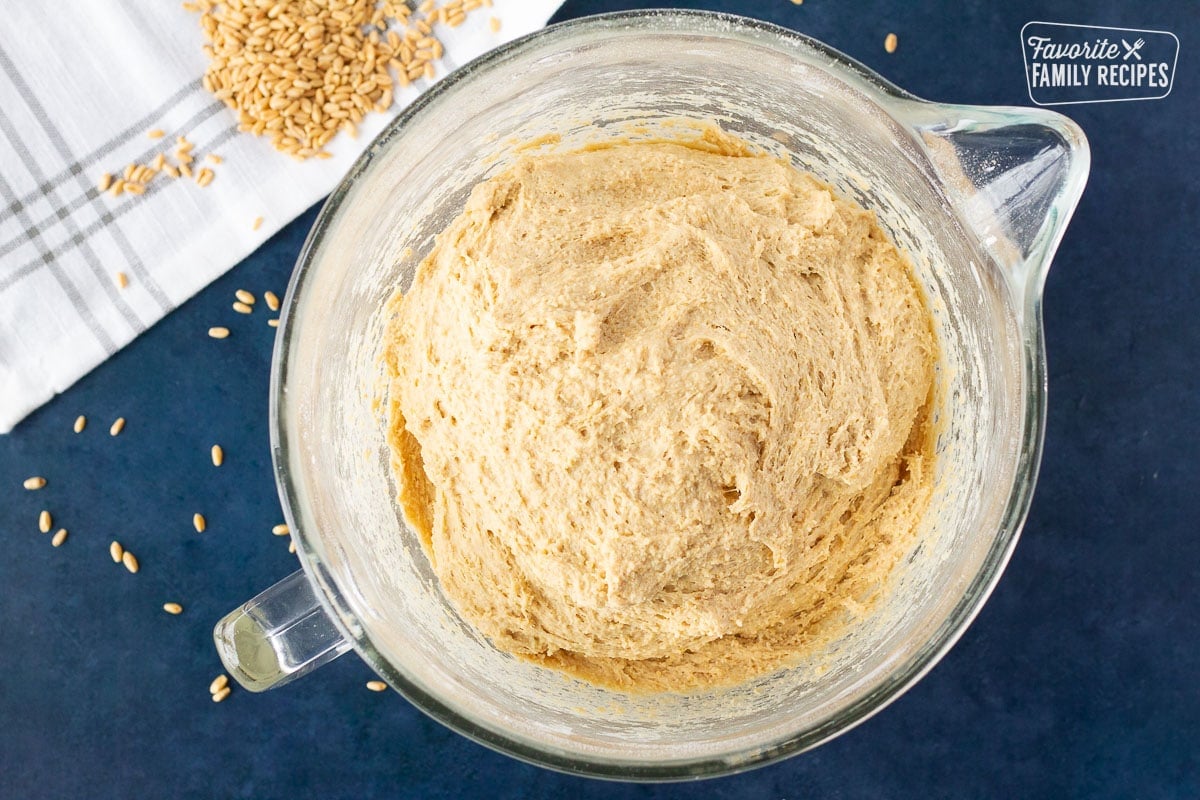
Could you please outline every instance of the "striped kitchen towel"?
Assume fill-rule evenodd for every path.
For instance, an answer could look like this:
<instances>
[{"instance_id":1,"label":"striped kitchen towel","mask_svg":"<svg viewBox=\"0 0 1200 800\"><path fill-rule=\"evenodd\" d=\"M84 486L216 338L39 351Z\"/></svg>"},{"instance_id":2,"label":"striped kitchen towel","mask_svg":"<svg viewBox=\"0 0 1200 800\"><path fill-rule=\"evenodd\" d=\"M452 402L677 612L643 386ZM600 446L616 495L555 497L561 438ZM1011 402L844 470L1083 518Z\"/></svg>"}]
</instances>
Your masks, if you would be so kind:
<instances>
[{"instance_id":1,"label":"striped kitchen towel","mask_svg":"<svg viewBox=\"0 0 1200 800\"><path fill-rule=\"evenodd\" d=\"M434 75L397 88L390 112L369 114L358 127L357 139L342 133L327 146L332 158L298 161L273 149L267 140L237 130L237 116L201 85L208 61L198 15L173 2L129 0L67 0L63 2L6 2L0 27L0 433L6 433L26 415L72 383L262 244L269 236L332 190L369 142L399 110L447 72L503 42L542 27L559 4L556 0L499 0L432 27L443 53ZM179 136L192 143L193 168L212 170L211 184L159 174L145 181L142 193L100 191L106 172L120 180L129 164L152 165L161 152L171 164ZM413 21L439 7L462 8L464 2L421 2Z\"/></svg>"}]
</instances>

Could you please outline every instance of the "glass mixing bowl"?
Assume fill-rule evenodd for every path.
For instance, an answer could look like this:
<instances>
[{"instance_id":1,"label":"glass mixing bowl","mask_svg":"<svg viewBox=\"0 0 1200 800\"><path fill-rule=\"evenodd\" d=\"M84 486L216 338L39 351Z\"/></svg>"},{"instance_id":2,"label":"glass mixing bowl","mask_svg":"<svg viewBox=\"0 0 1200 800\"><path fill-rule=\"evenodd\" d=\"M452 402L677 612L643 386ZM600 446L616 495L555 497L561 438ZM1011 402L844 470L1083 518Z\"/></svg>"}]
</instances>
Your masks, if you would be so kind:
<instances>
[{"instance_id":1,"label":"glass mixing bowl","mask_svg":"<svg viewBox=\"0 0 1200 800\"><path fill-rule=\"evenodd\" d=\"M233 677L252 691L279 685L352 648L415 706L479 742L527 761L576 773L627 779L669 779L722 774L769 762L813 747L877 712L930 669L964 631L999 578L1027 512L1039 462L1045 411L1045 375L1040 298L1045 272L1086 180L1089 158L1083 133L1065 117L1043 110L939 105L919 100L817 41L764 23L710 12L649 11L598 16L558 25L509 44L458 70L425 93L377 138L328 201L307 241L288 291L274 357L271 410L276 477L303 569L230 614L216 627L216 644ZM912 257L942 340L935 495L911 554L897 569L877 610L837 641L790 668L727 689L639 697L596 687L501 653L460 618L441 592L420 543L399 514L385 440L379 348L388 296L408 282L439 231L459 213L472 186L498 171L535 141L545 150L565 150L606 137L675 137L688 134L692 121L710 121L818 176L879 215L883 226Z\"/></svg>"}]
</instances>

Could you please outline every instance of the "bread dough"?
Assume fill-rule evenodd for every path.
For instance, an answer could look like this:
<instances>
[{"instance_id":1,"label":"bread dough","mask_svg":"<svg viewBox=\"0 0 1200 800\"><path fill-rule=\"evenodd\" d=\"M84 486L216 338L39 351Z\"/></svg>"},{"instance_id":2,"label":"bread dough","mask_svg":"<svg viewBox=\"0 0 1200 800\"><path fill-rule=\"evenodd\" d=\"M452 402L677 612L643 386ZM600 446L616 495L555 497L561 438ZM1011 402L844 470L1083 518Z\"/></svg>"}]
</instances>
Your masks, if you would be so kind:
<instances>
[{"instance_id":1,"label":"bread dough","mask_svg":"<svg viewBox=\"0 0 1200 800\"><path fill-rule=\"evenodd\" d=\"M932 482L929 422L937 348L929 313L907 262L865 209L835 195L829 186L771 157L750 157L736 141L714 133L697 142L624 144L559 155L528 156L474 188L462 214L441 233L406 294L396 295L385 349L389 380L390 443L405 516L421 534L446 596L497 647L598 683L636 690L679 690L741 682L821 646L869 610L892 566L910 549Z\"/></svg>"}]
</instances>

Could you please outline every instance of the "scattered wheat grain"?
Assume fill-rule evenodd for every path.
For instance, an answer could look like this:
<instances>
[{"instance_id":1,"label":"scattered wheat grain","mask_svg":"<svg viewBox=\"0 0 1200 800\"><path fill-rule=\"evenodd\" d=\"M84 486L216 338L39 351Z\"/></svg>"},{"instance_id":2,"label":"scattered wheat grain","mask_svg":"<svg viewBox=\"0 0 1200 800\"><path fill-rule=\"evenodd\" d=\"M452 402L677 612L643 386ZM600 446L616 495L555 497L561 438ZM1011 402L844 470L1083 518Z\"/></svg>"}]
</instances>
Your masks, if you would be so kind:
<instances>
[{"instance_id":1,"label":"scattered wheat grain","mask_svg":"<svg viewBox=\"0 0 1200 800\"><path fill-rule=\"evenodd\" d=\"M193 2L207 44L203 48L210 59L201 84L237 114L239 130L267 137L276 149L299 159L328 157L325 147L339 127L327 125L329 119L350 119L357 124L369 111L390 108L397 49L411 31L429 38L433 24L453 18L460 25L466 11L462 3L451 2L441 10L433 0L424 0L417 12L394 0L341 0L332 3L307 0L256 1L236 0L227 3ZM402 85L413 77L404 73L398 81Z\"/></svg>"}]
</instances>

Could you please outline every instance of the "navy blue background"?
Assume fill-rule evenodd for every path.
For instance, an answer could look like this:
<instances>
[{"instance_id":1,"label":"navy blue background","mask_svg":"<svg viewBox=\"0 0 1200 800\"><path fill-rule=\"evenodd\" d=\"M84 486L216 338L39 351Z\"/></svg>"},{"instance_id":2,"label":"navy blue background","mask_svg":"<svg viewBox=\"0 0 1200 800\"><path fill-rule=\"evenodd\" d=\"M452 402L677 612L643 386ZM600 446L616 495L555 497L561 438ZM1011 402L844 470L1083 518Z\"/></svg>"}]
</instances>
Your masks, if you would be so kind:
<instances>
[{"instance_id":1,"label":"navy blue background","mask_svg":"<svg viewBox=\"0 0 1200 800\"><path fill-rule=\"evenodd\" d=\"M1197 797L1200 729L1200 481L1200 341L1196 254L1198 179L1196 56L1200 51L1200 20L1193 4L1118 2L854 2L774 0L685 4L754 14L825 40L921 96L957 103L1027 104L1018 32L1031 19L1172 30L1182 41L1175 90L1163 101L1070 107L1068 112L1088 132L1093 154L1092 178L1048 279L1045 306L1051 396L1045 456L1031 515L1008 571L977 621L938 667L889 709L831 743L766 769L698 784L620 785L555 774L493 753L433 723L396 695L368 692L368 667L350 655L288 687L258 696L239 690L220 706L210 702L206 686L220 668L209 635L216 618L296 567L285 540L269 533L281 517L270 468L267 427L267 386L272 336L263 307L247 318L229 311L234 289L283 291L314 210L0 441L0 799L15 798L734 797ZM132 576L109 560L106 547L114 537L138 553L143 571ZM43 506L72 534L58 550L35 527ZM557 18L638 5L568 0ZM24 492L19 483L33 473L51 479L41 492ZM226 466L214 470L207 451L214 441L226 446ZM229 324L235 335L221 343L204 336L212 324ZM889 57L881 46L889 30L899 34L900 49ZM191 530L193 511L208 515L208 532ZM168 599L186 605L180 618L160 611ZM122 414L128 427L114 440L106 428ZM70 427L81 412L91 421L78 437Z\"/></svg>"}]
</instances>

